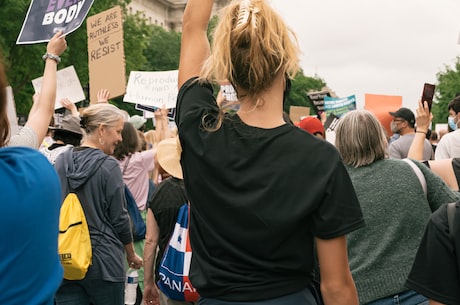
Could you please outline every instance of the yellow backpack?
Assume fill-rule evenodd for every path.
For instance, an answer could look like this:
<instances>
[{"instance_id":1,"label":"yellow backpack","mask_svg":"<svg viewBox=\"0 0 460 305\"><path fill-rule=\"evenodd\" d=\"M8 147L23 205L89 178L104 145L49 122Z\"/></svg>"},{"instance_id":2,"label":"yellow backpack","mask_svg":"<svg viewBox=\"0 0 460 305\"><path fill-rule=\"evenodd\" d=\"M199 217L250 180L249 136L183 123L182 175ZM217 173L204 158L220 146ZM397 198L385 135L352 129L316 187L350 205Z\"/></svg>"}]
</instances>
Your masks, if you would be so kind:
<instances>
[{"instance_id":1,"label":"yellow backpack","mask_svg":"<svg viewBox=\"0 0 460 305\"><path fill-rule=\"evenodd\" d=\"M60 210L58 250L62 265L64 269L64 278L68 280L80 280L84 278L91 263L92 257L92 251L90 235L84 211L76 194L71 192L65 197Z\"/></svg>"}]
</instances>

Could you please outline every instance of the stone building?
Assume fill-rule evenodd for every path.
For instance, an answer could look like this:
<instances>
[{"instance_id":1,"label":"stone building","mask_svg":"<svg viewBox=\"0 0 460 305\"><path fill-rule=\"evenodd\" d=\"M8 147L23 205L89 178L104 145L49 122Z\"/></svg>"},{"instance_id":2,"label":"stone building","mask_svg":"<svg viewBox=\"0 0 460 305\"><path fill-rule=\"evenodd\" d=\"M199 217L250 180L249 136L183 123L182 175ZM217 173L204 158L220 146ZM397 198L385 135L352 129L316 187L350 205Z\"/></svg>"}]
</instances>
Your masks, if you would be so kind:
<instances>
[{"instance_id":1,"label":"stone building","mask_svg":"<svg viewBox=\"0 0 460 305\"><path fill-rule=\"evenodd\" d=\"M148 23L158 25L167 30L181 31L182 23L182 17L185 6L187 2L186 0L133 0L129 6L129 13L135 13L140 12L147 21ZM221 8L230 2L230 0L215 0L214 13Z\"/></svg>"}]
</instances>

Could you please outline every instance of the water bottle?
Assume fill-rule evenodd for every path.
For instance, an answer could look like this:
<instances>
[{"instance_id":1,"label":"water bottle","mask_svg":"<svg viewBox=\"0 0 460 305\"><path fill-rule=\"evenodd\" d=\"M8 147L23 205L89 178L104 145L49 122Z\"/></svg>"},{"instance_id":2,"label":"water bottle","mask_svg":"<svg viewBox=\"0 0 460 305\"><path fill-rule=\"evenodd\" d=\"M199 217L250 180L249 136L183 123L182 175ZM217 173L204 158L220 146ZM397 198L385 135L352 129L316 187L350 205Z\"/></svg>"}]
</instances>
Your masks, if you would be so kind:
<instances>
[{"instance_id":1,"label":"water bottle","mask_svg":"<svg viewBox=\"0 0 460 305\"><path fill-rule=\"evenodd\" d=\"M138 270L136 269L129 268L126 275L125 290L125 304L128 305L134 305L136 302L137 293L138 279L139 281L138 274Z\"/></svg>"}]
</instances>

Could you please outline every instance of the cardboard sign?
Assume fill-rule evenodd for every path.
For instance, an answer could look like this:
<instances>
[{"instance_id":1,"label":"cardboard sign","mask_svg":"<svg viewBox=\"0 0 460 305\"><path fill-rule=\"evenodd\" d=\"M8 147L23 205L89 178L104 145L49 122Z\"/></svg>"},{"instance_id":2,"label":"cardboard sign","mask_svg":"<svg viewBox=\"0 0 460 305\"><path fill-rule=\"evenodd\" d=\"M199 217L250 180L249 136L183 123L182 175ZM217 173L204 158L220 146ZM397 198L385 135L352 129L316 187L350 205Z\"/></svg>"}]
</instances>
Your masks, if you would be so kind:
<instances>
[{"instance_id":1,"label":"cardboard sign","mask_svg":"<svg viewBox=\"0 0 460 305\"><path fill-rule=\"evenodd\" d=\"M89 79L90 83L90 103L97 103L97 92L101 89L108 89L110 93L110 98L120 96L124 94L126 85L123 37L122 11L120 5L88 18L87 22L88 42Z\"/></svg>"},{"instance_id":2,"label":"cardboard sign","mask_svg":"<svg viewBox=\"0 0 460 305\"><path fill-rule=\"evenodd\" d=\"M390 123L393 118L389 113L390 111L393 112L397 110L402 107L402 96L377 95L375 94L365 94L365 102L364 109L368 110L374 114L386 130L390 137L393 133L391 132Z\"/></svg>"},{"instance_id":3,"label":"cardboard sign","mask_svg":"<svg viewBox=\"0 0 460 305\"><path fill-rule=\"evenodd\" d=\"M55 33L61 30L67 35L71 33L80 27L92 5L94 0L32 0L16 43L19 44L29 44L49 41Z\"/></svg>"},{"instance_id":4,"label":"cardboard sign","mask_svg":"<svg viewBox=\"0 0 460 305\"><path fill-rule=\"evenodd\" d=\"M68 98L71 102L76 103L85 100L85 95L78 77L74 68L74 66L70 66L63 69L57 71L57 87L55 105L55 110L63 107L60 102L64 98ZM32 80L32 84L36 93L40 93L43 77L42 77Z\"/></svg>"},{"instance_id":5,"label":"cardboard sign","mask_svg":"<svg viewBox=\"0 0 460 305\"><path fill-rule=\"evenodd\" d=\"M178 70L173 70L169 71L159 71L153 72L135 71L131 71L128 82L126 93L124 97L124 102L154 106L160 108L164 107L167 108L175 108L178 91L177 87L178 85Z\"/></svg>"},{"instance_id":6,"label":"cardboard sign","mask_svg":"<svg viewBox=\"0 0 460 305\"><path fill-rule=\"evenodd\" d=\"M18 120L17 115L14 98L13 91L11 86L6 87L7 105L7 114L10 126L10 135L13 135L17 133L19 129L18 124Z\"/></svg>"},{"instance_id":7,"label":"cardboard sign","mask_svg":"<svg viewBox=\"0 0 460 305\"><path fill-rule=\"evenodd\" d=\"M289 116L293 123L298 123L302 119L305 117L310 115L310 109L309 107L299 106L290 106Z\"/></svg>"},{"instance_id":8,"label":"cardboard sign","mask_svg":"<svg viewBox=\"0 0 460 305\"><path fill-rule=\"evenodd\" d=\"M339 118L344 114L352 110L356 110L356 100L355 95L353 95L343 98L337 98L325 96L324 99L324 108L326 112L328 115L333 114Z\"/></svg>"}]
</instances>

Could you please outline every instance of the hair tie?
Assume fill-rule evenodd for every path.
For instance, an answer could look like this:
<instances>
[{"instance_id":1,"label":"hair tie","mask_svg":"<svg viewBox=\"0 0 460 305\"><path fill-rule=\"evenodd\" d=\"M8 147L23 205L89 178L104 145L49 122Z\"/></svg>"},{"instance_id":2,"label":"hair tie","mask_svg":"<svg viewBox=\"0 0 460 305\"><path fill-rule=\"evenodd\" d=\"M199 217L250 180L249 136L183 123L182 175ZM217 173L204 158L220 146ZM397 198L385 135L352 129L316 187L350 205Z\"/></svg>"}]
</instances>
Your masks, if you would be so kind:
<instances>
[{"instance_id":1,"label":"hair tie","mask_svg":"<svg viewBox=\"0 0 460 305\"><path fill-rule=\"evenodd\" d=\"M248 21L251 11L252 11L251 2L250 0L242 0L240 3L238 15L237 19L237 23L235 28L238 28L245 25ZM254 25L254 20L253 22L253 27Z\"/></svg>"},{"instance_id":2,"label":"hair tie","mask_svg":"<svg viewBox=\"0 0 460 305\"><path fill-rule=\"evenodd\" d=\"M82 116L80 119L80 127L86 130L88 122L88 116Z\"/></svg>"}]
</instances>

